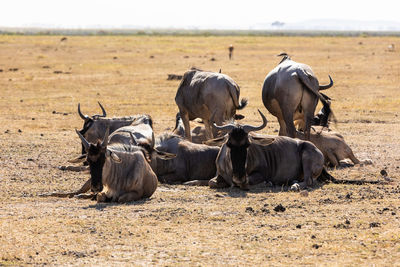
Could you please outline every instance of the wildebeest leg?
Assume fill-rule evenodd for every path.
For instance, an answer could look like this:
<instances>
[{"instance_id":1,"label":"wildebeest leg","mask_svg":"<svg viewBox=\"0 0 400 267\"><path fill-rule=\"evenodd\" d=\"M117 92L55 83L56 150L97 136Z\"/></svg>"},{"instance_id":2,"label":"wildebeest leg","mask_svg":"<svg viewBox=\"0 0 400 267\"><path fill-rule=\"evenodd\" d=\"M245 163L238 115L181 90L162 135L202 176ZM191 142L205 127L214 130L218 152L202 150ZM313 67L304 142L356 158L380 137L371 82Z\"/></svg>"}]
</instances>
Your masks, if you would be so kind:
<instances>
[{"instance_id":1,"label":"wildebeest leg","mask_svg":"<svg viewBox=\"0 0 400 267\"><path fill-rule=\"evenodd\" d=\"M283 119L286 126L286 135L292 138L295 138L295 128L293 120L293 112L290 110L282 110Z\"/></svg>"},{"instance_id":2,"label":"wildebeest leg","mask_svg":"<svg viewBox=\"0 0 400 267\"><path fill-rule=\"evenodd\" d=\"M208 140L213 139L213 133L212 131L210 122L207 120L203 120L205 128L206 134L206 139Z\"/></svg>"},{"instance_id":3,"label":"wildebeest leg","mask_svg":"<svg viewBox=\"0 0 400 267\"><path fill-rule=\"evenodd\" d=\"M356 158L351 149L349 149L348 154L348 156L354 164L360 164L360 161Z\"/></svg>"},{"instance_id":4,"label":"wildebeest leg","mask_svg":"<svg viewBox=\"0 0 400 267\"><path fill-rule=\"evenodd\" d=\"M280 125L279 136L287 136L287 133L285 121L282 119L278 119L279 125Z\"/></svg>"},{"instance_id":5,"label":"wildebeest leg","mask_svg":"<svg viewBox=\"0 0 400 267\"><path fill-rule=\"evenodd\" d=\"M189 120L189 116L188 112L184 111L185 110L180 110L181 117L184 125L185 134L185 138L190 141L192 140L191 137L190 125Z\"/></svg>"},{"instance_id":6,"label":"wildebeest leg","mask_svg":"<svg viewBox=\"0 0 400 267\"><path fill-rule=\"evenodd\" d=\"M64 193L57 193L57 192L42 194L38 196L46 197L50 196L59 197L72 197L80 194L85 193L90 190L91 184L91 179L88 179L82 187L78 190L74 192Z\"/></svg>"},{"instance_id":7,"label":"wildebeest leg","mask_svg":"<svg viewBox=\"0 0 400 267\"><path fill-rule=\"evenodd\" d=\"M95 193L91 192L91 193L84 194L84 193L73 196L78 199L94 199L92 200L96 199L97 193Z\"/></svg>"},{"instance_id":8,"label":"wildebeest leg","mask_svg":"<svg viewBox=\"0 0 400 267\"><path fill-rule=\"evenodd\" d=\"M130 192L120 195L117 201L120 203L124 203L138 200L142 198L143 196L143 194L141 192L134 191Z\"/></svg>"},{"instance_id":9,"label":"wildebeest leg","mask_svg":"<svg viewBox=\"0 0 400 267\"><path fill-rule=\"evenodd\" d=\"M255 185L261 183L265 181L265 177L259 172L255 172L251 173L248 177L249 183L251 185Z\"/></svg>"},{"instance_id":10,"label":"wildebeest leg","mask_svg":"<svg viewBox=\"0 0 400 267\"><path fill-rule=\"evenodd\" d=\"M72 166L58 166L58 169L61 170L66 171L70 171L79 172L89 170L89 166L74 166L70 165Z\"/></svg>"},{"instance_id":11,"label":"wildebeest leg","mask_svg":"<svg viewBox=\"0 0 400 267\"><path fill-rule=\"evenodd\" d=\"M183 183L184 185L195 186L208 186L209 184L209 180L192 180L194 181L190 181Z\"/></svg>"},{"instance_id":12,"label":"wildebeest leg","mask_svg":"<svg viewBox=\"0 0 400 267\"><path fill-rule=\"evenodd\" d=\"M339 166L339 162L336 157L332 151L328 151L327 155L328 159L332 166L333 165L334 167L338 167Z\"/></svg>"},{"instance_id":13,"label":"wildebeest leg","mask_svg":"<svg viewBox=\"0 0 400 267\"><path fill-rule=\"evenodd\" d=\"M225 188L230 186L223 178L222 176L218 175L218 176L211 179L210 180L208 184L210 188Z\"/></svg>"},{"instance_id":14,"label":"wildebeest leg","mask_svg":"<svg viewBox=\"0 0 400 267\"><path fill-rule=\"evenodd\" d=\"M179 177L177 177L176 173L171 173L164 175L160 175L158 178L159 182L169 184L176 184L182 182L182 179Z\"/></svg>"}]
</instances>

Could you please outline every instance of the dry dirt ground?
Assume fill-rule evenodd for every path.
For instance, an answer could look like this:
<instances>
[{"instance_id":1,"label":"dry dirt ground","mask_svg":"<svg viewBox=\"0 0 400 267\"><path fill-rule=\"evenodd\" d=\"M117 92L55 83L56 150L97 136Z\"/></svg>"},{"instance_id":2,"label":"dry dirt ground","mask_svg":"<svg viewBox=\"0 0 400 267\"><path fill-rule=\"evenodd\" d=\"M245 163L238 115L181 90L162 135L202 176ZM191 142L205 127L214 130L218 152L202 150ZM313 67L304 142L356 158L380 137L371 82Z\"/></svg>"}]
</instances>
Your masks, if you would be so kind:
<instances>
[{"instance_id":1,"label":"dry dirt ground","mask_svg":"<svg viewBox=\"0 0 400 267\"><path fill-rule=\"evenodd\" d=\"M400 123L400 58L399 51L386 51L390 43L400 48L400 38L390 37L190 37L106 36L69 37L63 42L60 36L0 36L0 225L0 265L116 265L130 263L136 265L312 265L400 265L400 183ZM317 186L306 194L287 192L286 188L270 188L261 184L244 193L236 188L217 191L204 187L167 186L161 184L151 199L123 205L100 204L87 200L38 197L40 193L78 189L88 177L87 173L62 172L56 168L80 152L80 143L73 129L82 127L82 121L77 114L77 103L81 103L82 111L87 114L100 113L97 101L101 101L111 116L147 113L153 117L156 134L172 128L177 108L173 100L179 81L167 81L167 73L181 74L191 66L227 73L241 85L241 96L249 97L250 105L241 112L246 116L245 122L260 124L257 107L267 115L270 123L263 133L276 134L277 122L264 108L261 101L261 86L266 75L280 60L274 56L283 51L291 54L294 60L311 65L321 83L327 84L330 73L336 84L326 93L334 99L332 106L339 121L336 127L359 158L372 158L374 165L329 171L337 178L383 180L379 172L384 169L393 181L387 184L355 186L326 184ZM228 61L228 47L232 43L235 48L232 61ZM280 203L285 211L274 211Z\"/></svg>"}]
</instances>

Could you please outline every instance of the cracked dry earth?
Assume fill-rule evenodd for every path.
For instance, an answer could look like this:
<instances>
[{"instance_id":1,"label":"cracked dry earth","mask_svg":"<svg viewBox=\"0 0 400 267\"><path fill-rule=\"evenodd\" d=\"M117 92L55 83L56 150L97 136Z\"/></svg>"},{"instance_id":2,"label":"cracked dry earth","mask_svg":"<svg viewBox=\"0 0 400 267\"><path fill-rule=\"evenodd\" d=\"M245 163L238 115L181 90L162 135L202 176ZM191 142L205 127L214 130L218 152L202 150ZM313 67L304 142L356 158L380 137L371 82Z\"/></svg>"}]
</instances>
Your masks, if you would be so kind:
<instances>
[{"instance_id":1,"label":"cracked dry earth","mask_svg":"<svg viewBox=\"0 0 400 267\"><path fill-rule=\"evenodd\" d=\"M400 78L399 52L384 51L388 44L399 43L399 37L238 37L112 36L68 37L68 41L60 42L61 36L0 36L0 139L0 265L117 265L122 264L143 265L294 265L398 265L400 253L400 175L399 94ZM279 62L275 55L286 50L295 60L311 65L323 84L330 73L336 84L326 92L334 101L332 106L339 121L334 128L342 134L359 159L370 158L375 164L330 170L334 177L342 179L381 180L379 185L352 185L318 184L308 191L288 192L287 188L258 185L245 192L235 188L212 190L206 187L188 187L180 185L161 185L150 199L127 204L98 204L92 201L72 198L42 198L37 195L47 192L75 190L89 177L88 173L63 172L55 168L79 153L80 145L74 129L82 127L82 121L76 113L77 103L81 102L82 112L89 114L99 113L97 101L102 103L109 114L117 116L144 113L152 115L156 134L173 128L176 110L174 98L179 81L167 81L167 73L182 73L191 66L217 71L221 68L241 85L241 95L249 98L250 104L243 112L247 123L258 123L257 107L265 113L270 123L263 133L276 134L278 123L263 107L260 96L264 76ZM227 46L232 43L236 46L234 61L228 61ZM384 169L391 181L386 181L379 173Z\"/></svg>"}]
</instances>

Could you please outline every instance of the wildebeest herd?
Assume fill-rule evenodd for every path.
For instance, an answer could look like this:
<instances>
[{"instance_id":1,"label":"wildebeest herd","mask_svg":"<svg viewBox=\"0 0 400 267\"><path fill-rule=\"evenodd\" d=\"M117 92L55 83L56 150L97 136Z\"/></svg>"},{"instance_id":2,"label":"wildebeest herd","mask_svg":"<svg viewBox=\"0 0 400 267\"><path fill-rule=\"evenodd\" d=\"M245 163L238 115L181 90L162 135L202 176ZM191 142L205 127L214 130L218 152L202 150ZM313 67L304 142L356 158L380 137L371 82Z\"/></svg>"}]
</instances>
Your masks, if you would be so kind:
<instances>
[{"instance_id":1,"label":"wildebeest herd","mask_svg":"<svg viewBox=\"0 0 400 267\"><path fill-rule=\"evenodd\" d=\"M244 98L240 99L240 88L234 80L225 74L205 71L193 68L184 74L177 91L175 101L179 109L174 130L156 135L153 130L153 119L148 115L138 115L109 118L103 106L99 103L102 114L90 116L83 114L78 103L78 114L84 120L83 128L76 132L82 143L82 154L69 162L74 163L84 162L84 166L60 166L60 169L77 171L90 170L90 179L76 192L44 194L48 196L91 198L101 202L129 202L149 197L155 192L158 183L184 183L188 185L207 185L214 189L235 186L248 191L249 186L265 182L274 185L289 185L291 190L300 190L312 186L315 180L354 184L377 183L377 181L337 180L328 173L327 167L339 167L342 160L349 159L355 164L366 164L373 163L368 159L361 161L355 157L350 147L346 144L342 135L329 129L329 119L335 120L331 107L331 99L320 91L334 86L331 76L329 85L321 85L309 66L293 61L286 53L282 53L280 63L266 76L262 90L262 101L269 112L277 118L280 126L279 136L266 135L254 133L265 128L268 121L262 112L258 111L262 121L261 125L255 126L234 122L244 118L235 111L245 108L249 102ZM201 125L191 129L189 121L201 118ZM318 101L322 102L323 108L314 116Z\"/></svg>"}]
</instances>

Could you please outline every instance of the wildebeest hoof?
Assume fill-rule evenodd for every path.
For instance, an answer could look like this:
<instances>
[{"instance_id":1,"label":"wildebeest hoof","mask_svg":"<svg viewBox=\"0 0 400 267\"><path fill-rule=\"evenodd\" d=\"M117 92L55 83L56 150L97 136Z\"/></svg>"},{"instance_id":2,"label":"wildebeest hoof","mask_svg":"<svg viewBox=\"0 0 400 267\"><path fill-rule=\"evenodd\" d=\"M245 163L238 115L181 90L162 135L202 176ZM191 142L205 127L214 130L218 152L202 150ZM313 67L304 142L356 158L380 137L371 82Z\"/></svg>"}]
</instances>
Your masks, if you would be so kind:
<instances>
[{"instance_id":1,"label":"wildebeest hoof","mask_svg":"<svg viewBox=\"0 0 400 267\"><path fill-rule=\"evenodd\" d=\"M240 189L245 191L249 191L249 185L247 184L241 184L240 187Z\"/></svg>"},{"instance_id":2,"label":"wildebeest hoof","mask_svg":"<svg viewBox=\"0 0 400 267\"><path fill-rule=\"evenodd\" d=\"M65 171L63 170L66 170L66 166L58 166L57 169Z\"/></svg>"},{"instance_id":3,"label":"wildebeest hoof","mask_svg":"<svg viewBox=\"0 0 400 267\"><path fill-rule=\"evenodd\" d=\"M105 193L98 193L96 197L97 202L105 202L107 201L107 197Z\"/></svg>"},{"instance_id":4,"label":"wildebeest hoof","mask_svg":"<svg viewBox=\"0 0 400 267\"><path fill-rule=\"evenodd\" d=\"M370 159L365 159L361 161L360 164L369 165L373 164L373 161Z\"/></svg>"},{"instance_id":5,"label":"wildebeest hoof","mask_svg":"<svg viewBox=\"0 0 400 267\"><path fill-rule=\"evenodd\" d=\"M293 183L295 184L291 185L290 190L293 191L300 191L300 189L301 189L299 184L297 183Z\"/></svg>"}]
</instances>

